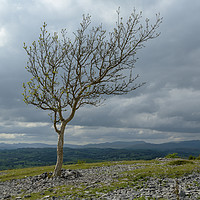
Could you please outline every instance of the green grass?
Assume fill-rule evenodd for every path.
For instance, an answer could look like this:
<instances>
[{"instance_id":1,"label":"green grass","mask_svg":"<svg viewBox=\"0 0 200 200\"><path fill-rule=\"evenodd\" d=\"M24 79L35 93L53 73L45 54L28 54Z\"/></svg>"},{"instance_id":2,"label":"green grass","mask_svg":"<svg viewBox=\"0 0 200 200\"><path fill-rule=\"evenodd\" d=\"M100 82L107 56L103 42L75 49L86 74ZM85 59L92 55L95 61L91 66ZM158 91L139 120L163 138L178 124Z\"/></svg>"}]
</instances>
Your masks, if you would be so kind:
<instances>
[{"instance_id":1,"label":"green grass","mask_svg":"<svg viewBox=\"0 0 200 200\"><path fill-rule=\"evenodd\" d=\"M37 167L21 169L16 169L10 170L0 171L0 181L5 181L13 179L20 179L24 178L28 176L33 176L41 174L45 172L48 172L53 171L54 167L55 166L45 166L43 167Z\"/></svg>"},{"instance_id":2,"label":"green grass","mask_svg":"<svg viewBox=\"0 0 200 200\"><path fill-rule=\"evenodd\" d=\"M126 178L137 181L138 180L148 177L161 178L167 177L172 178L177 178L186 174L189 174L195 171L198 172L200 172L200 163L199 161L193 162L186 160L176 160L174 161L170 161L165 164L158 163L153 165L151 164L153 163L146 164L144 168L140 168L135 170L126 172L122 172L126 177Z\"/></svg>"},{"instance_id":3,"label":"green grass","mask_svg":"<svg viewBox=\"0 0 200 200\"><path fill-rule=\"evenodd\" d=\"M45 166L43 167L36 167L30 168L16 169L0 171L0 181L4 181L14 179L20 179L24 178L28 176L33 176L41 174L45 172L50 172L54 170L54 166ZM66 169L70 169L74 170L81 169L86 169L98 167L109 166L120 164L130 164L141 163L141 162L141 161L119 161L120 162L109 162L91 163L85 163L69 165L64 165L63 168ZM142 161L145 163L151 162L149 161Z\"/></svg>"},{"instance_id":4,"label":"green grass","mask_svg":"<svg viewBox=\"0 0 200 200\"><path fill-rule=\"evenodd\" d=\"M70 199L94 197L97 198L104 194L119 188L133 187L137 187L139 189L145 186L146 180L150 177L159 178L161 179L165 177L176 178L184 175L189 174L195 171L200 173L200 160L191 161L187 160L179 159L178 160L166 161L167 162L153 160L149 161L126 161L112 162L90 163L83 163L71 165L64 165L63 168L68 169L75 169L73 170L81 169L98 168L98 167L118 165L118 164L125 165L134 165L139 166L139 168L131 171L125 171L120 173L118 177L108 184L98 183L93 187L88 187L83 183L78 185L78 187L73 185L66 185L55 187L45 191L37 193L31 194L30 193L31 197L25 198L28 200L41 199L46 196L53 197L71 195ZM41 174L45 172L50 172L54 170L54 166L47 166L43 167L37 167L31 168L10 170L0 171L0 181L4 181L14 179L20 179L29 176L33 176ZM21 197L23 197L28 194L21 194ZM142 196L139 200L145 199ZM12 198L15 199L15 197Z\"/></svg>"}]
</instances>

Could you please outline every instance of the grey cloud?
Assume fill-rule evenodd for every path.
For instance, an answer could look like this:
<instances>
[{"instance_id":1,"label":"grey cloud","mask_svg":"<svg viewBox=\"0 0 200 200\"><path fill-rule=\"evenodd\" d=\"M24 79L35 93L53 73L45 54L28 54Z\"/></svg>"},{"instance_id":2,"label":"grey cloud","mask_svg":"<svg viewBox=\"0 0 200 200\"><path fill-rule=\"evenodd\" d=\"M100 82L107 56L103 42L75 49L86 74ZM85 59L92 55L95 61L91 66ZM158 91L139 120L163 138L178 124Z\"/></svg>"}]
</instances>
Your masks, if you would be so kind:
<instances>
[{"instance_id":1,"label":"grey cloud","mask_svg":"<svg viewBox=\"0 0 200 200\"><path fill-rule=\"evenodd\" d=\"M95 126L93 127L89 126L68 126L67 130L66 128L66 132L65 141L67 142L83 144L87 144L88 142L89 141L93 143L109 142L116 141L130 141L134 140L141 141L141 140L149 142L158 143L166 142L171 141L180 141L184 137L185 140L190 140L197 139L198 135L191 133L170 132L160 131L150 129L146 129L124 128L101 127Z\"/></svg>"},{"instance_id":2,"label":"grey cloud","mask_svg":"<svg viewBox=\"0 0 200 200\"><path fill-rule=\"evenodd\" d=\"M138 0L132 1L98 1L66 1L60 0L56 1L38 0L28 1L22 0L14 2L9 0L7 1L2 1L0 7L0 30L4 28L6 35L3 36L5 42L1 44L1 36L0 40L0 133L9 134L25 134L24 136L16 138L10 138L9 141L39 141L48 138L48 142L56 142L57 136L51 126L51 122L48 116L48 112L44 112L36 109L23 103L22 90L22 83L28 81L29 77L24 68L25 67L27 58L23 49L23 42L30 44L37 38L40 31L40 27L44 21L48 24L48 28L51 32L58 31L63 28L67 28L70 37L77 28L83 15L89 13L92 15L93 25L103 23L104 27L110 29L112 24L116 22L116 10L120 5L122 15L126 18L133 9L134 5L138 10L143 10L144 17L149 17L151 21L155 20L155 13L160 12L163 17L163 22L160 28L161 33L160 37L147 43L145 48L138 52L137 56L139 59L135 65L135 74L140 74L139 82L148 82L145 86L123 97L110 97L102 107L85 107L78 110L75 117L66 130L66 142L81 143L124 140L168 141L199 138L200 128L199 122L200 118L199 110L200 104L199 100L200 94L199 86L200 82L199 76L200 50L199 46L200 42L199 11L200 1L196 0L191 2L184 0L175 0L167 1L163 0L143 1ZM17 122L50 122L49 126L28 127L18 126ZM0 142L3 140L0 136Z\"/></svg>"},{"instance_id":3,"label":"grey cloud","mask_svg":"<svg viewBox=\"0 0 200 200\"><path fill-rule=\"evenodd\" d=\"M149 129L165 131L184 132L194 132L199 133L200 128L199 121L199 111L195 109L199 106L199 101L198 101L200 93L199 91L192 91L188 89L173 89L175 90L164 91L156 96L156 93L150 94L144 94L140 96L133 98L113 98L108 101L106 105L96 109L95 113L95 108L91 108L86 110L80 110L75 119L72 123L77 124L94 126L111 127L134 128L145 128ZM193 98L189 97L193 96Z\"/></svg>"}]
</instances>

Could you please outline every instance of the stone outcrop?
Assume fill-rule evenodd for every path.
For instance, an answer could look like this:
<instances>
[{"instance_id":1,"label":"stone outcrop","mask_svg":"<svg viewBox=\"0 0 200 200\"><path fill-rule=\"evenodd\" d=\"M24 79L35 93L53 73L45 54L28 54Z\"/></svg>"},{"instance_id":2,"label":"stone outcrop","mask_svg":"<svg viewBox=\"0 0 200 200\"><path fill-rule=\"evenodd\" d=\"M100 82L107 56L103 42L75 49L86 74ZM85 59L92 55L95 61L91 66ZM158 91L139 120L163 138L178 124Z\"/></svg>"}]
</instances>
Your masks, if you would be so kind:
<instances>
[{"instance_id":1,"label":"stone outcrop","mask_svg":"<svg viewBox=\"0 0 200 200\"><path fill-rule=\"evenodd\" d=\"M54 200L59 199L97 199L118 200L133 199L141 197L146 197L146 199L156 199L163 198L173 200L177 199L177 194L180 200L197 200L200 196L200 173L195 172L195 173L183 176L183 177L175 179L169 178L158 178L148 177L142 178L132 185L118 188L109 192L97 192L94 194L90 194L89 190L92 188L98 188L104 185L108 186L115 181L119 180L122 182L126 183L127 179L123 178L123 172L133 171L134 170L143 167L138 164L129 165L125 165L117 164L117 165L97 167L89 169L71 170L67 170L63 169L61 177L52 177L52 173L44 173L40 175L31 177L27 177L23 179L16 179L4 182L0 182L0 199L11 199L12 196L15 196L15 199L25 199L31 196L32 193L41 193L41 199L50 199ZM82 190L87 197L82 198L78 197L68 194L61 197L53 196L48 195L44 196L44 191L49 191L53 193L56 186L62 186L64 185L73 185L75 189L81 186L79 185L85 186Z\"/></svg>"}]
</instances>

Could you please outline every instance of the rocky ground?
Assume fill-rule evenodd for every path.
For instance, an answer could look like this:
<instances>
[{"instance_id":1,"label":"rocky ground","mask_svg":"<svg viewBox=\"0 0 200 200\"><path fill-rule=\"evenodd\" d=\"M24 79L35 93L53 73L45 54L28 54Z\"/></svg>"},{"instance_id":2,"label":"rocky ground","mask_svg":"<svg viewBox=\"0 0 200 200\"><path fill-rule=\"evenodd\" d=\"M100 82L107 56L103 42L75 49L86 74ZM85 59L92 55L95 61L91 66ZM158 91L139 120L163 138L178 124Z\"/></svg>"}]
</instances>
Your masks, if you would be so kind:
<instances>
[{"instance_id":1,"label":"rocky ground","mask_svg":"<svg viewBox=\"0 0 200 200\"><path fill-rule=\"evenodd\" d=\"M39 193L40 197L35 199L85 199L107 199L114 200L136 199L140 197L145 197L145 199L163 199L178 200L176 199L185 200L189 200L200 199L200 173L194 172L196 173L185 175L180 178L175 179L169 178L156 178L148 177L142 178L137 181L134 180L133 184L126 185L131 180L124 177L124 172L127 173L144 166L137 164L126 165L124 164L117 164L119 165L97 167L89 169L69 170L63 170L60 178L51 177L52 173L44 173L40 175L21 179L12 180L4 182L0 182L0 199L28 199L32 197L33 193ZM62 194L59 198L57 186L65 186L63 185L72 187L64 190L67 190L62 192ZM100 188L106 186L112 188L113 184L117 184L120 186L110 190L101 191ZM48 191L52 195L45 195L44 191ZM70 194L70 190L77 191Z\"/></svg>"}]
</instances>

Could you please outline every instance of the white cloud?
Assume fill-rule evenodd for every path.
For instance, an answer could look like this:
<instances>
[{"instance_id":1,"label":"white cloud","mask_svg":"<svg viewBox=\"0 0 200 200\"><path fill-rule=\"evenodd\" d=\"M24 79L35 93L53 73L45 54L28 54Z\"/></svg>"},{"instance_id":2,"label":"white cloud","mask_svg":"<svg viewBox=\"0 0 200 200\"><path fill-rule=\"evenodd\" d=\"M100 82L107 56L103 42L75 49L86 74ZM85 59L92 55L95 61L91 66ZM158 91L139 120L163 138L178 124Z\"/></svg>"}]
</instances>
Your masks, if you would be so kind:
<instances>
[{"instance_id":1,"label":"white cloud","mask_svg":"<svg viewBox=\"0 0 200 200\"><path fill-rule=\"evenodd\" d=\"M27 134L13 133L0 133L0 139L3 139L1 140L6 139L17 139L17 138L25 136Z\"/></svg>"},{"instance_id":2,"label":"white cloud","mask_svg":"<svg viewBox=\"0 0 200 200\"><path fill-rule=\"evenodd\" d=\"M5 28L3 27L1 28L0 29L0 47L1 47L5 46L8 40L8 34Z\"/></svg>"},{"instance_id":3,"label":"white cloud","mask_svg":"<svg viewBox=\"0 0 200 200\"><path fill-rule=\"evenodd\" d=\"M70 9L70 5L71 7L73 2L72 0L62 1L64 0L41 0L37 2L40 3L44 5L48 10L55 10L61 12L65 12L63 11L67 12L68 11L67 9L71 10Z\"/></svg>"},{"instance_id":4,"label":"white cloud","mask_svg":"<svg viewBox=\"0 0 200 200\"><path fill-rule=\"evenodd\" d=\"M14 121L15 122L11 121L6 121L8 122L0 122L0 126L7 128L15 127L16 128L30 128L43 127L51 125L49 124L51 123L41 122L28 122Z\"/></svg>"},{"instance_id":5,"label":"white cloud","mask_svg":"<svg viewBox=\"0 0 200 200\"><path fill-rule=\"evenodd\" d=\"M41 122L16 122L16 125L20 127L30 128L41 127L49 126L49 123Z\"/></svg>"}]
</instances>

